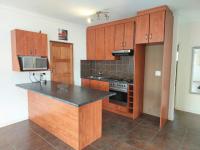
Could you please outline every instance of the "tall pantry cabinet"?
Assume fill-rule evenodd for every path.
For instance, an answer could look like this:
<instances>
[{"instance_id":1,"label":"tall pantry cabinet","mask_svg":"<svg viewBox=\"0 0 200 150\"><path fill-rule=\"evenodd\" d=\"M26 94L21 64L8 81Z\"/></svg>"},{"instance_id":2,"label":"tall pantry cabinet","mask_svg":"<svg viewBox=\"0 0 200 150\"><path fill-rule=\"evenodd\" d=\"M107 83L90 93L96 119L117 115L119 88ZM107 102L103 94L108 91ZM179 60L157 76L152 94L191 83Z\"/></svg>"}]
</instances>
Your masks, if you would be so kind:
<instances>
[{"instance_id":1,"label":"tall pantry cabinet","mask_svg":"<svg viewBox=\"0 0 200 150\"><path fill-rule=\"evenodd\" d=\"M135 96L134 100L136 100L135 104L138 105L138 110L135 110L135 119L142 114L143 110L144 87L144 81L145 65L144 60L145 62L145 48L151 45L161 45L162 56L161 81L160 105L160 111L159 115L160 119L160 127L162 128L165 124L168 119L169 102L170 86L171 64L172 51L173 29L173 15L170 9L166 6L163 6L155 8L138 12L136 19L136 31L135 58L137 58L135 61L135 88L136 86L135 92L140 93Z\"/></svg>"}]
</instances>

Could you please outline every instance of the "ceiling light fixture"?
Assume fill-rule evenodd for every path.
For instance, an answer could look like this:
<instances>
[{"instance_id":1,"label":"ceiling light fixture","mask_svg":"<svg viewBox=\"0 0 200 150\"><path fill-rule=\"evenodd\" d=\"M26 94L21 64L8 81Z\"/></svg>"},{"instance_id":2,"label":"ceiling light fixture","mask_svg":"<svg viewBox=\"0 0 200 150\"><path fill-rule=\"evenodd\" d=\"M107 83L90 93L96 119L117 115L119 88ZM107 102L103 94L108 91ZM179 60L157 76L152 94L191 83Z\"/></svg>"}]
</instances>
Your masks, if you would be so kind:
<instances>
[{"instance_id":1,"label":"ceiling light fixture","mask_svg":"<svg viewBox=\"0 0 200 150\"><path fill-rule=\"evenodd\" d=\"M88 19L87 17L87 22L90 24L92 21L93 20L89 17Z\"/></svg>"},{"instance_id":2,"label":"ceiling light fixture","mask_svg":"<svg viewBox=\"0 0 200 150\"><path fill-rule=\"evenodd\" d=\"M105 11L98 11L93 15L91 15L91 16L87 18L87 21L89 24L95 21L99 21L97 22L101 21L105 21L103 22L108 21L109 21L110 18L109 13L111 12Z\"/></svg>"}]
</instances>

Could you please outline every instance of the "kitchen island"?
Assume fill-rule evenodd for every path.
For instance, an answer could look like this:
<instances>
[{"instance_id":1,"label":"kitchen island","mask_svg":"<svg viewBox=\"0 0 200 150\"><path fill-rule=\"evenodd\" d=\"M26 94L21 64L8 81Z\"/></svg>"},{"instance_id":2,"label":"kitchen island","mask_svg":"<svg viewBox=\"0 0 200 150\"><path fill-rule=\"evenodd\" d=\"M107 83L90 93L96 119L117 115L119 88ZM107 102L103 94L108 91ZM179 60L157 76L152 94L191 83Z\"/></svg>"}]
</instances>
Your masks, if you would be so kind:
<instances>
[{"instance_id":1,"label":"kitchen island","mask_svg":"<svg viewBox=\"0 0 200 150\"><path fill-rule=\"evenodd\" d=\"M80 150L93 142L102 136L102 100L107 97L114 95L113 93L85 88L79 86L62 84L57 82L48 81L45 83L33 83L17 84L18 87L28 90L28 99L29 119L40 126L48 131L75 149Z\"/></svg>"}]
</instances>

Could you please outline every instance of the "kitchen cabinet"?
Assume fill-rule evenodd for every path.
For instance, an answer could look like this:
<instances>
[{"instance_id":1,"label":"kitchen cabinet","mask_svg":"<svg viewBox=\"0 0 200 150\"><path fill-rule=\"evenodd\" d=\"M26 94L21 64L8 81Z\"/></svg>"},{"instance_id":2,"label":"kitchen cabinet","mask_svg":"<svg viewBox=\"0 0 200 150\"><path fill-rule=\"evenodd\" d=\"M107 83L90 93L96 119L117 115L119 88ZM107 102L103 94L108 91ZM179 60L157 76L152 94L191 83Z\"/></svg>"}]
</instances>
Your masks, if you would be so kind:
<instances>
[{"instance_id":1,"label":"kitchen cabinet","mask_svg":"<svg viewBox=\"0 0 200 150\"><path fill-rule=\"evenodd\" d=\"M108 91L109 91L109 82L95 80L85 79L81 79L81 85L84 87L89 87L97 90Z\"/></svg>"},{"instance_id":2,"label":"kitchen cabinet","mask_svg":"<svg viewBox=\"0 0 200 150\"><path fill-rule=\"evenodd\" d=\"M134 22L132 21L125 23L125 27L124 31L125 29L124 34L124 47L122 48L127 49L133 49L134 43Z\"/></svg>"},{"instance_id":3,"label":"kitchen cabinet","mask_svg":"<svg viewBox=\"0 0 200 150\"><path fill-rule=\"evenodd\" d=\"M47 36L46 34L42 34L34 33L35 34L34 38L34 42L35 42L34 46L35 52L34 50L35 56L48 56L48 55L47 51L48 52L47 48L48 50L47 45Z\"/></svg>"},{"instance_id":4,"label":"kitchen cabinet","mask_svg":"<svg viewBox=\"0 0 200 150\"><path fill-rule=\"evenodd\" d=\"M160 117L160 128L163 128L166 123L168 119L169 107L169 101L171 68L172 50L173 28L173 14L171 10L166 6L162 6L154 8L150 9L141 11L137 13L136 22L136 41L134 57L135 62L134 67L135 72L134 73L134 88L133 93L134 91L133 106L134 106L133 113L133 118L135 119L139 117L143 112L143 105L144 107L143 101L145 90L147 86L147 83L145 83L144 77L149 75L145 68L145 62L145 56L147 60L148 54L146 50L147 49L152 46L154 54L155 52L154 46L160 46L159 53L162 54L158 57L161 58L162 65L160 66L162 71L162 76L159 82L160 86L160 91L158 91L159 99L159 105L160 104L159 108L154 108L160 111L156 112ZM149 101L149 96L148 99Z\"/></svg>"},{"instance_id":5,"label":"kitchen cabinet","mask_svg":"<svg viewBox=\"0 0 200 150\"><path fill-rule=\"evenodd\" d=\"M105 49L104 45L105 33L104 27L100 27L102 28L97 28L96 31L96 42L95 40L96 49L95 49L96 51L95 56L95 60L104 60L105 58Z\"/></svg>"},{"instance_id":6,"label":"kitchen cabinet","mask_svg":"<svg viewBox=\"0 0 200 150\"><path fill-rule=\"evenodd\" d=\"M148 43L148 39L149 27L149 14L145 15L139 16L136 18L136 42L135 40L136 44L141 44Z\"/></svg>"},{"instance_id":7,"label":"kitchen cabinet","mask_svg":"<svg viewBox=\"0 0 200 150\"><path fill-rule=\"evenodd\" d=\"M89 29L88 27L87 32L87 60L95 60L96 53L95 55L96 49L96 45L95 47L96 43L96 38L95 29Z\"/></svg>"},{"instance_id":8,"label":"kitchen cabinet","mask_svg":"<svg viewBox=\"0 0 200 150\"><path fill-rule=\"evenodd\" d=\"M90 87L97 90L108 91L109 91L109 83L107 82L95 80L90 80Z\"/></svg>"},{"instance_id":9,"label":"kitchen cabinet","mask_svg":"<svg viewBox=\"0 0 200 150\"><path fill-rule=\"evenodd\" d=\"M140 44L155 43L164 42L165 26L165 11L163 10L161 11L154 11L148 14L141 15L137 16L136 21L136 44Z\"/></svg>"},{"instance_id":10,"label":"kitchen cabinet","mask_svg":"<svg viewBox=\"0 0 200 150\"><path fill-rule=\"evenodd\" d=\"M18 56L41 56L48 57L47 39L47 35L46 34L33 32L22 30L16 29L11 31L11 39L12 55L12 59L13 71L20 71L19 61L18 60Z\"/></svg>"},{"instance_id":11,"label":"kitchen cabinet","mask_svg":"<svg viewBox=\"0 0 200 150\"><path fill-rule=\"evenodd\" d=\"M109 91L109 82L95 80L83 79L81 81L81 85L84 87L90 88L98 90L107 91ZM105 98L102 102L103 102L103 106L107 105L109 102L109 98Z\"/></svg>"},{"instance_id":12,"label":"kitchen cabinet","mask_svg":"<svg viewBox=\"0 0 200 150\"><path fill-rule=\"evenodd\" d=\"M134 43L134 22L132 21L128 21L130 22L127 22L119 24L116 25L115 38L115 50L128 49L133 49Z\"/></svg>"},{"instance_id":13,"label":"kitchen cabinet","mask_svg":"<svg viewBox=\"0 0 200 150\"><path fill-rule=\"evenodd\" d=\"M155 12L150 14L150 26L149 39L149 43L163 42L164 40L165 24L165 11L158 11L160 12Z\"/></svg>"},{"instance_id":14,"label":"kitchen cabinet","mask_svg":"<svg viewBox=\"0 0 200 150\"><path fill-rule=\"evenodd\" d=\"M87 60L116 60L120 58L112 55L112 51L115 50L129 49L133 49L134 43L134 19L132 18L128 18L130 19L126 19L108 23L106 24L98 25L90 27L87 28Z\"/></svg>"},{"instance_id":15,"label":"kitchen cabinet","mask_svg":"<svg viewBox=\"0 0 200 150\"><path fill-rule=\"evenodd\" d=\"M123 49L124 39L124 24L118 24L114 27L116 28L115 35L115 50L119 50Z\"/></svg>"},{"instance_id":16,"label":"kitchen cabinet","mask_svg":"<svg viewBox=\"0 0 200 150\"><path fill-rule=\"evenodd\" d=\"M19 56L47 56L47 35L45 34L33 32L21 30L16 29L18 30L13 30L12 33L13 38L12 39L12 47L15 48L16 48L16 55Z\"/></svg>"},{"instance_id":17,"label":"kitchen cabinet","mask_svg":"<svg viewBox=\"0 0 200 150\"><path fill-rule=\"evenodd\" d=\"M84 87L89 88L90 86L90 80L88 79L82 79L81 82L81 86Z\"/></svg>"},{"instance_id":18,"label":"kitchen cabinet","mask_svg":"<svg viewBox=\"0 0 200 150\"><path fill-rule=\"evenodd\" d=\"M129 108L128 110L127 106L123 106L113 103L112 104L109 100L109 98L105 98L105 100L104 98L102 102L103 108L103 109L117 114L125 116L131 118L133 118L132 112L129 112ZM93 89L105 91L109 91L109 82L94 80L86 79L82 79L81 82L83 87L87 87L88 89L88 87Z\"/></svg>"},{"instance_id":19,"label":"kitchen cabinet","mask_svg":"<svg viewBox=\"0 0 200 150\"><path fill-rule=\"evenodd\" d=\"M115 44L115 26L113 25L109 25L111 26L106 26L105 29L105 60L116 60L116 57L112 55L112 51L114 50Z\"/></svg>"}]
</instances>

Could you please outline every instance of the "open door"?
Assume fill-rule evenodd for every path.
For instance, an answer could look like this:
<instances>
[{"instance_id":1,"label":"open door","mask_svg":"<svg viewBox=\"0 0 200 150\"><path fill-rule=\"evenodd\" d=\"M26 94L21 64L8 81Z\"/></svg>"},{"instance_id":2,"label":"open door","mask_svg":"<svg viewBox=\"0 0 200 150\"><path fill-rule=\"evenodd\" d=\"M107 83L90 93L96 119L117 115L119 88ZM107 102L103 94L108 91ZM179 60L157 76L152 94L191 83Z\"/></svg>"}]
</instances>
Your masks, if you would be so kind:
<instances>
[{"instance_id":1,"label":"open door","mask_svg":"<svg viewBox=\"0 0 200 150\"><path fill-rule=\"evenodd\" d=\"M51 41L50 44L50 54L51 62L50 66L51 70L51 80L67 84L72 84L74 83L73 74L73 44L71 43L64 43Z\"/></svg>"}]
</instances>

